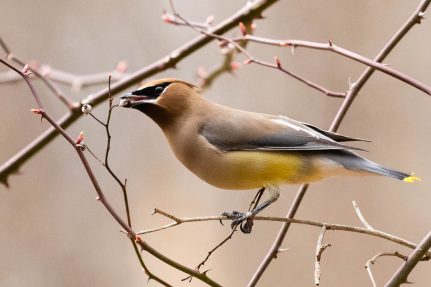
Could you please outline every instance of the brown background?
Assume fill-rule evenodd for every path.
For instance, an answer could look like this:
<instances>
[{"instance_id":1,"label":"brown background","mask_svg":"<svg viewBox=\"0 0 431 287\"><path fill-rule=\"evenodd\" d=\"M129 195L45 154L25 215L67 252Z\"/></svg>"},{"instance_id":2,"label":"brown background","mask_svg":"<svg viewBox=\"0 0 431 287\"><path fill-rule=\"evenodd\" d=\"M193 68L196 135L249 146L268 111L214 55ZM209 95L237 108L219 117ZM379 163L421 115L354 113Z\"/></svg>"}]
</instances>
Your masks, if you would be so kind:
<instances>
[{"instance_id":1,"label":"brown background","mask_svg":"<svg viewBox=\"0 0 431 287\"><path fill-rule=\"evenodd\" d=\"M129 243L119 231L119 227L95 199L95 194L76 155L61 137L57 139L21 168L21 175L11 177L11 189L0 188L0 286L144 286L146 281ZM376 73L365 87L349 112L340 130L348 135L370 139L372 143L362 145L371 151L365 156L392 167L414 172L423 178L423 183L408 184L381 177L330 179L313 185L306 195L298 214L299 218L328 222L360 225L351 204L356 199L371 226L417 242L429 231L431 223L430 206L430 98L418 90L380 73ZM119 60L126 60L133 71L156 60L195 35L189 28L166 25L160 19L161 10L169 8L167 1L44 1L2 0L0 12L0 33L16 54L25 59L35 59L72 73L85 74L111 70ZM155 206L181 217L215 215L226 210L245 210L255 191L234 192L211 187L194 176L175 159L157 126L137 111L117 109L112 118L113 145L112 165L121 177L128 177L134 228L145 229L167 223L165 218L150 215ZM374 56L414 10L419 1L334 1L281 1L265 13L267 20L257 22L257 34L269 37L326 41L330 38L334 43L370 57ZM225 74L204 95L210 99L232 107L261 112L286 115L327 129L342 100L329 98L276 71L249 64L233 75ZM328 231L325 241L333 244L323 255L321 286L371 286L363 264L379 251L411 252L397 245L362 235ZM212 269L210 275L225 286L244 286L259 264L279 229L279 224L257 222L251 235L239 234L211 258L206 267ZM259 58L271 61L277 54L290 69L331 89L345 91L350 79L356 79L365 68L361 65L327 52L299 49L292 56L289 50L250 45L250 51ZM4 162L46 128L29 110L35 106L26 86L20 83L0 85L0 161ZM273 262L261 281L260 286L311 286L313 282L315 244L319 229L294 225L282 246L290 249ZM192 267L203 259L207 251L227 235L230 229L213 222L188 225L143 237L152 245L172 258ZM392 66L426 83L431 84L431 23L428 19L409 33L387 60ZM177 1L177 9L187 18L202 21L211 13L219 21L232 14L246 1ZM171 70L156 77L172 76L196 82L195 70L198 66L211 67L223 59L214 43L178 64L178 70ZM102 155L105 143L104 130L87 116L67 130L73 135L85 130L87 144ZM195 279L191 284L179 281L185 276L145 254L150 269L176 286L203 286ZM96 162L92 161L103 188L116 207L122 210L122 199L116 184ZM278 216L285 215L298 186L283 186L280 200L263 214ZM402 262L398 259L382 258L373 268L378 284L383 284ZM37 87L49 112L59 118L65 108L37 81ZM430 286L430 265L422 262L409 277L418 286ZM102 87L93 87L81 93L68 92L77 100ZM106 114L106 105L102 105L93 112L103 118ZM147 286L159 286L154 281Z\"/></svg>"}]
</instances>

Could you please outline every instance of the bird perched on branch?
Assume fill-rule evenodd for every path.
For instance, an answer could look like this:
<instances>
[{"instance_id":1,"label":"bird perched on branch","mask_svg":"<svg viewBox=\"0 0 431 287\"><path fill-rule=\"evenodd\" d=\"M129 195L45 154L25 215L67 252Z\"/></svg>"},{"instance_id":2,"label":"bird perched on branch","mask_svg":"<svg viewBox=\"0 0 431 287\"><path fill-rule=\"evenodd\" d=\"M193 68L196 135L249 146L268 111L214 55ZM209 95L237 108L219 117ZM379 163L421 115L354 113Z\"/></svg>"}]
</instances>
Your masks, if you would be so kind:
<instances>
[{"instance_id":1,"label":"bird perched on branch","mask_svg":"<svg viewBox=\"0 0 431 287\"><path fill-rule=\"evenodd\" d=\"M361 150L343 143L349 141L364 141L323 130L317 127L282 116L256 113L226 107L212 102L201 96L197 87L192 84L178 79L169 78L152 81L143 85L137 90L121 97L120 106L140 110L160 126L177 158L193 173L211 185L224 189L259 189L258 199L265 189L269 190L270 198L259 206L256 201L253 209L247 213L233 212L224 214L233 219L232 226L240 225L241 229L247 233L251 231L252 219L256 214L275 201L279 197L278 185L285 183L295 184L312 182L338 175L369 175L373 174L382 175L409 182L420 180L413 175L382 166L363 157L351 150Z\"/></svg>"}]
</instances>

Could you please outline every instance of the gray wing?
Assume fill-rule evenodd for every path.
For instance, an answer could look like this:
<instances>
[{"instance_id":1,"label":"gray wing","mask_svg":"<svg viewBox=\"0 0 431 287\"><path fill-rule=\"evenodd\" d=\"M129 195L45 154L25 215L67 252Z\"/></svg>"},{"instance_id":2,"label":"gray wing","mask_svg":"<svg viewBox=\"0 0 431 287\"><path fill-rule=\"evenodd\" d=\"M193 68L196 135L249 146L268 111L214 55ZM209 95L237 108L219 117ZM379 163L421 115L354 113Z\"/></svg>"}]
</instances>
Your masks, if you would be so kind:
<instances>
[{"instance_id":1,"label":"gray wing","mask_svg":"<svg viewBox=\"0 0 431 287\"><path fill-rule=\"evenodd\" d=\"M343 135L337 133L324 130L320 129L320 128L313 125L306 123L302 122L300 123L328 137L337 142L354 141L360 141L367 142L371 142L370 140L358 138L351 137Z\"/></svg>"},{"instance_id":2,"label":"gray wing","mask_svg":"<svg viewBox=\"0 0 431 287\"><path fill-rule=\"evenodd\" d=\"M334 150L343 150L350 149L363 150L361 149L340 144L326 135L297 121L281 116L273 116L260 114L246 113L237 114L233 115L224 115L224 117L213 118L202 126L199 133L210 143L219 149L224 151L241 150L303 151Z\"/></svg>"}]
</instances>

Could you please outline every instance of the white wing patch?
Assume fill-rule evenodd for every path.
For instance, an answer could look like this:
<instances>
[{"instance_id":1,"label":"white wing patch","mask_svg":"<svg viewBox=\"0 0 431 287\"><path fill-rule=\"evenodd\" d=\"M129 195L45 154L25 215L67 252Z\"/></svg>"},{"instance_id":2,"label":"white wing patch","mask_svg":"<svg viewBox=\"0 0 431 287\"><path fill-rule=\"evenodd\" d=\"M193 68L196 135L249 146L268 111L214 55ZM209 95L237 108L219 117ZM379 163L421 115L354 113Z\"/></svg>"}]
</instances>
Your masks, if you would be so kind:
<instances>
[{"instance_id":1,"label":"white wing patch","mask_svg":"<svg viewBox=\"0 0 431 287\"><path fill-rule=\"evenodd\" d=\"M319 134L314 131L312 131L307 128L301 127L301 125L298 121L298 124L293 123L290 121L295 121L284 116L280 115L277 119L271 119L271 121L275 122L275 123L283 125L296 130L304 132L317 139L320 139Z\"/></svg>"}]
</instances>

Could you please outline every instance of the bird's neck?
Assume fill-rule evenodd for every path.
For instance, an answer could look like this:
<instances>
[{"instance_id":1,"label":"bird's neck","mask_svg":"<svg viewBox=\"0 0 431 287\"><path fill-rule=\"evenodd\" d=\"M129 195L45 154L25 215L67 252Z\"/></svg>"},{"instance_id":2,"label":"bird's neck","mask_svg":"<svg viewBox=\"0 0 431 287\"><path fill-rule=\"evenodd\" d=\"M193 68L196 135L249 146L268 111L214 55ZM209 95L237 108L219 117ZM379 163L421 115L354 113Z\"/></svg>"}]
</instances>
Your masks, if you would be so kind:
<instances>
[{"instance_id":1,"label":"bird's neck","mask_svg":"<svg viewBox=\"0 0 431 287\"><path fill-rule=\"evenodd\" d=\"M173 119L174 120L167 110L160 106L151 104L148 104L138 108L137 109L152 119L159 127L163 129L172 123Z\"/></svg>"}]
</instances>

